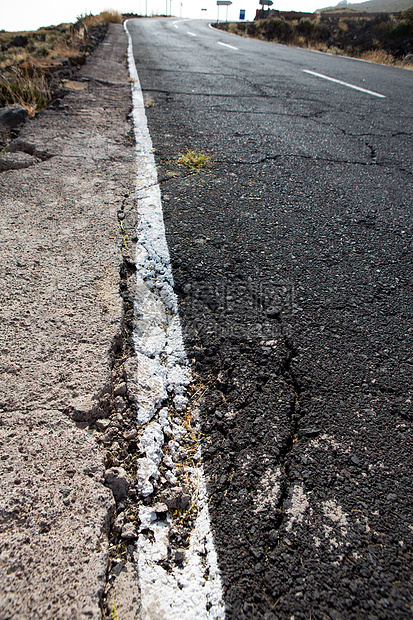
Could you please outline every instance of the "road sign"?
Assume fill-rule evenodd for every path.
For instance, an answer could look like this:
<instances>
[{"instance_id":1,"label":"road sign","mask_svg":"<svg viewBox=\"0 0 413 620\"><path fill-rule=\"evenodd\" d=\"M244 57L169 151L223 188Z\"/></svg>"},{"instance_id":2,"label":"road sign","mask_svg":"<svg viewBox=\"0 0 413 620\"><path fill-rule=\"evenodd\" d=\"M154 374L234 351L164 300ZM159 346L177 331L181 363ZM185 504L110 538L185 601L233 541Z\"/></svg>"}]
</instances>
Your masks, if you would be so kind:
<instances>
[{"instance_id":1,"label":"road sign","mask_svg":"<svg viewBox=\"0 0 413 620\"><path fill-rule=\"evenodd\" d=\"M233 4L231 0L217 0L218 12L217 22L219 23L219 7L223 5L227 7L226 10L226 20L228 23L228 6Z\"/></svg>"},{"instance_id":2,"label":"road sign","mask_svg":"<svg viewBox=\"0 0 413 620\"><path fill-rule=\"evenodd\" d=\"M245 10L241 9L240 12L240 14L239 19L241 20L245 20Z\"/></svg>"},{"instance_id":3,"label":"road sign","mask_svg":"<svg viewBox=\"0 0 413 620\"><path fill-rule=\"evenodd\" d=\"M273 1L271 0L259 0L259 4L263 5L264 6L271 6L273 5Z\"/></svg>"}]
</instances>

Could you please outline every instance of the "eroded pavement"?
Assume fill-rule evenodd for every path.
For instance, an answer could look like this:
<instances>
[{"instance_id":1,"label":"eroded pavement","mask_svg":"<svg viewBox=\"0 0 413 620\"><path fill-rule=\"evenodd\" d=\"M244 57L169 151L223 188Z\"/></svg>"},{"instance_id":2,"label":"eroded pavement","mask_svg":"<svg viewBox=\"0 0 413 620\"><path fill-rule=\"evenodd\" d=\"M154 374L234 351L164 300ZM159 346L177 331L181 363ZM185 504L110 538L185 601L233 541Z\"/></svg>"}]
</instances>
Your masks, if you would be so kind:
<instances>
[{"instance_id":1,"label":"eroded pavement","mask_svg":"<svg viewBox=\"0 0 413 620\"><path fill-rule=\"evenodd\" d=\"M17 169L24 153L26 167L0 173L1 196L0 236L1 240L1 352L0 451L1 455L0 618L100 618L108 564L108 535L115 505L111 490L104 483L104 453L99 447L88 424L113 413L112 370L122 341L125 309L119 290L124 258L133 247L126 228L134 225L134 151L131 124L127 117L130 111L130 88L126 60L126 39L122 26L112 25L104 42L75 79L73 92L66 96L61 110L46 110L27 123L9 150L14 151Z\"/></svg>"},{"instance_id":2,"label":"eroded pavement","mask_svg":"<svg viewBox=\"0 0 413 620\"><path fill-rule=\"evenodd\" d=\"M164 230L159 185L137 76L129 79L127 41L123 27L112 25L105 40L70 86L75 92L25 126L3 157L1 234L3 246L1 452L4 486L2 501L0 618L170 618L223 618L220 577L210 523L198 436L191 420L196 414L197 393L183 343Z\"/></svg>"}]
</instances>

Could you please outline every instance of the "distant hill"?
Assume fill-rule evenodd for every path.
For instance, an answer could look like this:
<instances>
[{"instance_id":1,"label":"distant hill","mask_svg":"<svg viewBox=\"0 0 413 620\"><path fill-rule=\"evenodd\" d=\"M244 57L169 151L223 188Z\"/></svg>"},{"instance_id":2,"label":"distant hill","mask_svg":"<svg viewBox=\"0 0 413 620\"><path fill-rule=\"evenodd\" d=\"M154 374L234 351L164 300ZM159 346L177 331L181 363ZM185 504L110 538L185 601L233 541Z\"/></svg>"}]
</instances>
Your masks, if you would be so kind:
<instances>
[{"instance_id":1,"label":"distant hill","mask_svg":"<svg viewBox=\"0 0 413 620\"><path fill-rule=\"evenodd\" d=\"M359 3L350 3L345 0L343 0L333 7L323 8L316 11L318 12L322 12L334 10L348 10L360 12L375 13L379 13L384 12L389 13L402 11L413 6L413 0L370 0Z\"/></svg>"}]
</instances>

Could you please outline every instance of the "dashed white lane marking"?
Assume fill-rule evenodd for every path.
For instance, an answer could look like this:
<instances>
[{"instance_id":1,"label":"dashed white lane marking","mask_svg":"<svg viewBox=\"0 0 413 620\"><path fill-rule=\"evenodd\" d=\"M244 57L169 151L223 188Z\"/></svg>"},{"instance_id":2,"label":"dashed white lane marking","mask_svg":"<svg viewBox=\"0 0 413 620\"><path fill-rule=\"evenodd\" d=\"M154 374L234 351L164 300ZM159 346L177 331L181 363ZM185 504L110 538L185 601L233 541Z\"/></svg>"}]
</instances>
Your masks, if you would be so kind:
<instances>
[{"instance_id":1,"label":"dashed white lane marking","mask_svg":"<svg viewBox=\"0 0 413 620\"><path fill-rule=\"evenodd\" d=\"M178 29L179 28L177 24L175 23L173 24L176 29Z\"/></svg>"},{"instance_id":2,"label":"dashed white lane marking","mask_svg":"<svg viewBox=\"0 0 413 620\"><path fill-rule=\"evenodd\" d=\"M217 41L218 45L224 46L224 47L238 51L238 48L229 44L223 42Z\"/></svg>"},{"instance_id":3,"label":"dashed white lane marking","mask_svg":"<svg viewBox=\"0 0 413 620\"><path fill-rule=\"evenodd\" d=\"M147 388L153 386L153 403L147 402L148 393L139 407L138 422L147 424L143 439L150 442L152 434L159 441L147 449L147 458L140 460L159 464L162 454L152 456L162 448L162 427L162 417L168 414L166 408L159 413L159 422L152 421L166 395L173 396L177 410L185 406L185 387L189 381L190 369L183 342L176 295L173 290L173 280L168 247L166 241L160 192L152 144L147 124L144 102L133 54L132 40L125 21L129 45L128 50L129 70L132 81L133 116L135 128L138 180L137 185L139 221L136 264L138 296L136 302L137 314L143 317L135 331L134 340L139 365L137 382L144 380ZM197 465L189 474L197 477L198 489L195 508L197 516L183 566L174 566L169 572L161 566L168 553L168 522L156 520L156 515L151 507L142 505L139 512L141 526L137 547L142 612L141 617L145 620L156 618L164 620L223 620L225 616L221 579L209 516L208 499L202 465ZM148 272L151 276L152 290L148 286ZM151 533L150 538L145 534L148 529ZM146 324L145 334L140 333ZM154 285L158 292L154 295Z\"/></svg>"},{"instance_id":4,"label":"dashed white lane marking","mask_svg":"<svg viewBox=\"0 0 413 620\"><path fill-rule=\"evenodd\" d=\"M362 88L352 84L318 73L313 71L307 70L303 70L303 72L313 76L333 82L364 93L381 98L386 98L386 96L376 92Z\"/></svg>"},{"instance_id":5,"label":"dashed white lane marking","mask_svg":"<svg viewBox=\"0 0 413 620\"><path fill-rule=\"evenodd\" d=\"M193 37L197 37L197 36L196 34L189 31L187 31L187 34Z\"/></svg>"}]
</instances>

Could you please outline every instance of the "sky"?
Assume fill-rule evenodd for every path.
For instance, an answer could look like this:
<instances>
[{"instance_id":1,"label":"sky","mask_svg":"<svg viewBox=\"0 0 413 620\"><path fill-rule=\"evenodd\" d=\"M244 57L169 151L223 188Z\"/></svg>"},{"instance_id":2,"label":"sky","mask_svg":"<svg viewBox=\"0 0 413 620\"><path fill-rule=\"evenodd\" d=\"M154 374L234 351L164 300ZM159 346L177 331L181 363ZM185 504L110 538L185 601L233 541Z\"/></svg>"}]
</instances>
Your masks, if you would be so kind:
<instances>
[{"instance_id":1,"label":"sky","mask_svg":"<svg viewBox=\"0 0 413 620\"><path fill-rule=\"evenodd\" d=\"M202 18L216 21L218 13L218 8L215 0L73 0L69 1L53 0L0 0L0 29L8 31L33 30L43 26L55 25L65 22L74 22L79 15L87 13L97 14L106 9L113 9L124 13L129 12L144 14L147 8L148 15L159 13L165 14L168 7L168 15L171 7L172 15L179 17ZM337 4L338 0L329 1L323 0L274 0L273 8L285 11L301 11L312 12L319 8ZM252 20L259 5L259 0L233 0L232 4L228 9L228 19L233 22L239 19L240 9L246 10L246 20ZM226 19L226 6L221 6L219 10L220 21Z\"/></svg>"}]
</instances>

